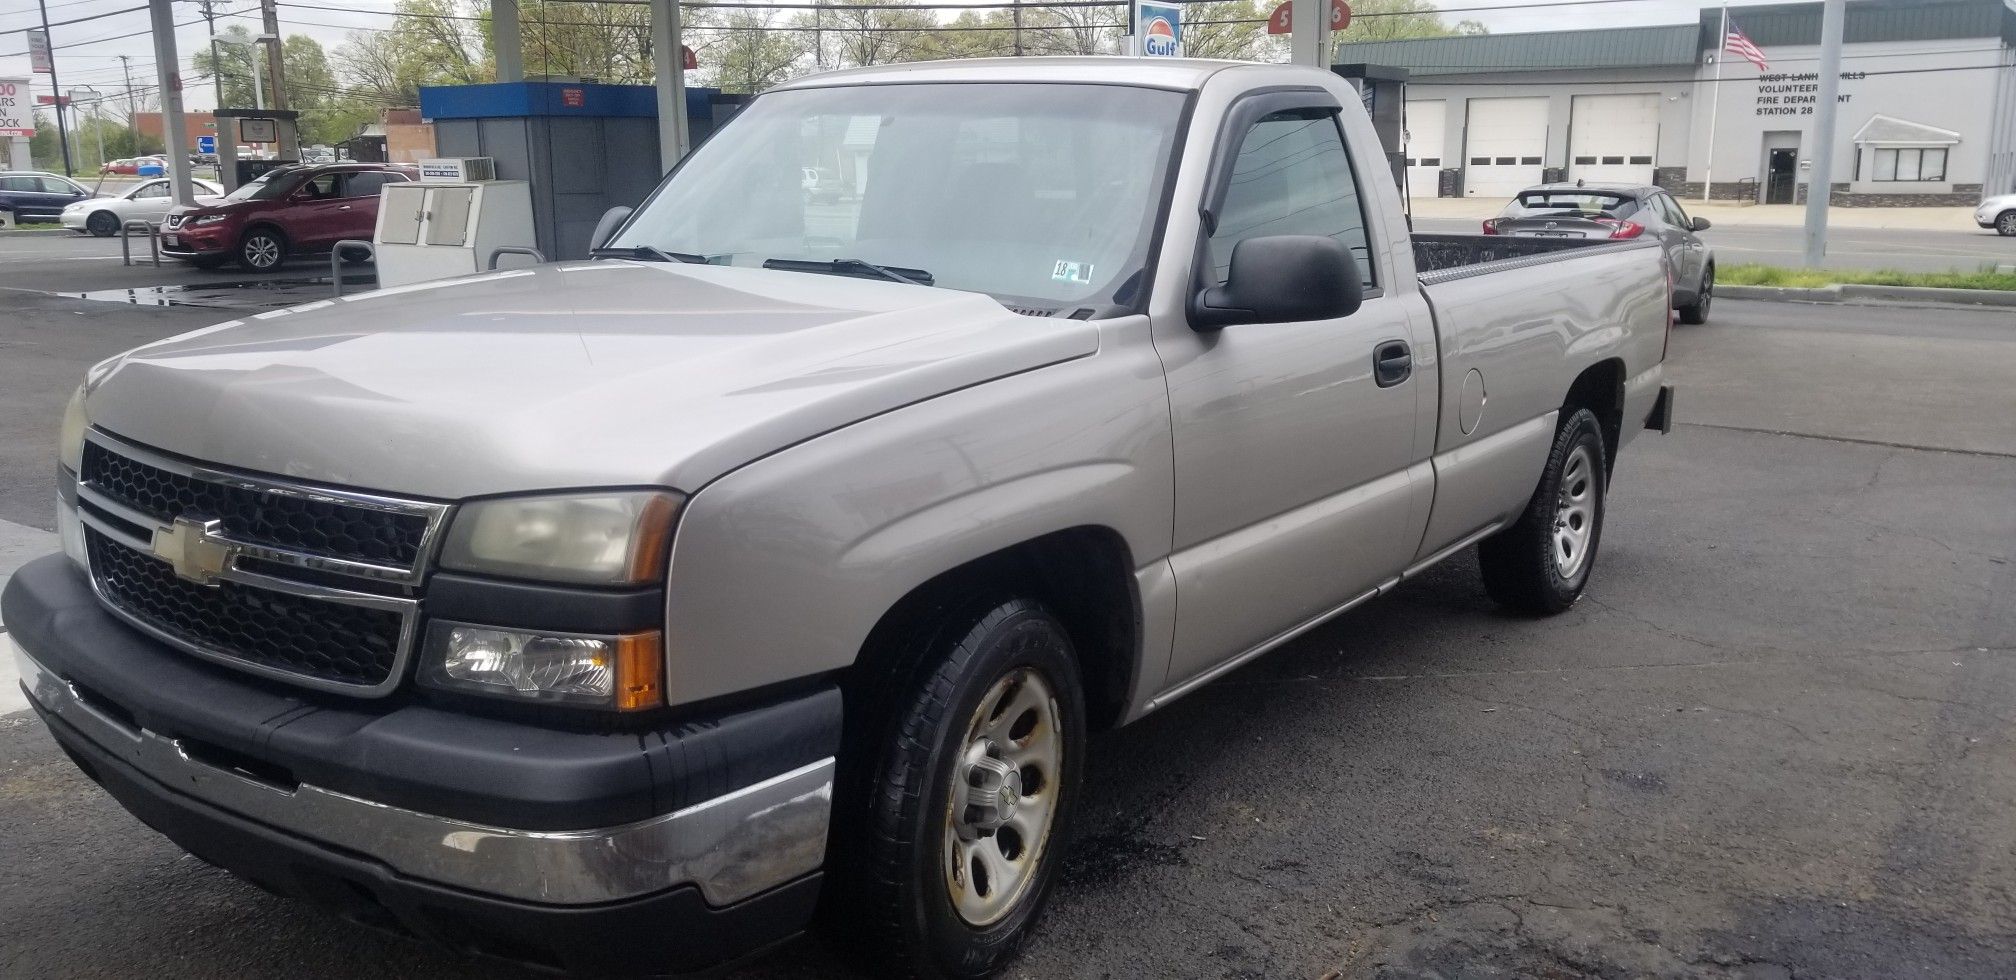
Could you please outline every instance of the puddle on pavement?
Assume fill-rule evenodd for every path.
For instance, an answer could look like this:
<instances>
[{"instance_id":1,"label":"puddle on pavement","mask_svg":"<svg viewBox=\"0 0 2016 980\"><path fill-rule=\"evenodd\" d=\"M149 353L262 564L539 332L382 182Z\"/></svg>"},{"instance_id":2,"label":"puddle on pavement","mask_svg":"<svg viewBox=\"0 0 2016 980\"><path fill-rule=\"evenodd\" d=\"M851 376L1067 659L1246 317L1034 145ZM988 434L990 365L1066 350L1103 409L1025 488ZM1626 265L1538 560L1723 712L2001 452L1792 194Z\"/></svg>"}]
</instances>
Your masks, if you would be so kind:
<instances>
[{"instance_id":1,"label":"puddle on pavement","mask_svg":"<svg viewBox=\"0 0 2016 980\"><path fill-rule=\"evenodd\" d=\"M275 309L332 298L332 281L328 276L308 278L294 278L154 286L53 293L60 297L152 307L185 306L236 309ZM344 276L345 294L361 293L376 287L375 275Z\"/></svg>"}]
</instances>

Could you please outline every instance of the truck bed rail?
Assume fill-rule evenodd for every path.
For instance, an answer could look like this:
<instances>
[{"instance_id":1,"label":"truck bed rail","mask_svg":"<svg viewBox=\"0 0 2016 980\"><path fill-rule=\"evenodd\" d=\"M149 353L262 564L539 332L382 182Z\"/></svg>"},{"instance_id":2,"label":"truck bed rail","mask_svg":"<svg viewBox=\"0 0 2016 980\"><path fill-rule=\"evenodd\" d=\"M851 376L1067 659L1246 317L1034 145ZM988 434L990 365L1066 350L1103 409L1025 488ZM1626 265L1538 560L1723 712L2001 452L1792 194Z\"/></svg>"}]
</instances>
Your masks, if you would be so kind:
<instances>
[{"instance_id":1,"label":"truck bed rail","mask_svg":"<svg viewBox=\"0 0 2016 980\"><path fill-rule=\"evenodd\" d=\"M1619 249L1657 246L1654 241L1506 236L1417 234L1411 237L1418 278L1425 285L1558 261L1588 249Z\"/></svg>"}]
</instances>

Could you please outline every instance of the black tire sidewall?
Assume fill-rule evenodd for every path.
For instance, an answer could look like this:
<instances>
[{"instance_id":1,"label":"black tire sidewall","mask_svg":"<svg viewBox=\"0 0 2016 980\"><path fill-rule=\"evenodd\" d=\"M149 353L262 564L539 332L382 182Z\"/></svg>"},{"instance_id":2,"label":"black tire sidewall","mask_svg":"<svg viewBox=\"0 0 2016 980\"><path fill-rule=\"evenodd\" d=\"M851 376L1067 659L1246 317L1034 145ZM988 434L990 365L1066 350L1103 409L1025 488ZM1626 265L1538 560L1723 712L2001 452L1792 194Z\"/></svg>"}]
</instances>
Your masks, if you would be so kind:
<instances>
[{"instance_id":1,"label":"black tire sidewall","mask_svg":"<svg viewBox=\"0 0 2016 980\"><path fill-rule=\"evenodd\" d=\"M86 220L86 232L96 237L111 237L117 233L120 227L120 222L116 216L106 211L101 211L92 213ZM106 220L108 226L99 222L101 218Z\"/></svg>"},{"instance_id":2,"label":"black tire sidewall","mask_svg":"<svg viewBox=\"0 0 2016 980\"><path fill-rule=\"evenodd\" d=\"M911 697L896 719L898 738L889 739L872 797L881 810L870 823L915 844L892 856L900 894L899 940L908 951L909 970L918 977L982 977L995 971L1010 957L1042 908L1055 881L1082 774L1087 726L1075 656L1066 630L1039 605L1019 598L969 607L968 626L939 634L954 641L948 651L931 651L922 662ZM969 721L992 684L1011 671L1026 668L1041 672L1055 694L1060 721L1062 752L1055 813L1035 877L1013 911L987 927L971 927L954 910L943 879L943 820L951 789L951 762L961 750ZM1013 642L1027 631L1049 633L1050 641L1022 647ZM891 794L889 786L923 786L920 793Z\"/></svg>"},{"instance_id":3,"label":"black tire sidewall","mask_svg":"<svg viewBox=\"0 0 2016 980\"><path fill-rule=\"evenodd\" d=\"M2016 215L2016 211L2008 211L1998 215L1994 227L1998 234L2006 236L2016 236L2016 219L2012 219L2012 215Z\"/></svg>"},{"instance_id":4,"label":"black tire sidewall","mask_svg":"<svg viewBox=\"0 0 2016 980\"><path fill-rule=\"evenodd\" d=\"M1568 462L1577 447L1586 447L1590 461L1590 478L1593 484L1593 524L1583 560L1573 577L1561 575L1553 547L1552 534L1541 534L1539 543L1544 550L1544 567L1549 569L1548 584L1558 602L1565 606L1575 600L1586 586L1600 553L1601 536L1607 513L1607 463L1603 438L1596 417L1586 410L1579 410L1559 432L1535 504L1534 517L1551 523Z\"/></svg>"}]
</instances>

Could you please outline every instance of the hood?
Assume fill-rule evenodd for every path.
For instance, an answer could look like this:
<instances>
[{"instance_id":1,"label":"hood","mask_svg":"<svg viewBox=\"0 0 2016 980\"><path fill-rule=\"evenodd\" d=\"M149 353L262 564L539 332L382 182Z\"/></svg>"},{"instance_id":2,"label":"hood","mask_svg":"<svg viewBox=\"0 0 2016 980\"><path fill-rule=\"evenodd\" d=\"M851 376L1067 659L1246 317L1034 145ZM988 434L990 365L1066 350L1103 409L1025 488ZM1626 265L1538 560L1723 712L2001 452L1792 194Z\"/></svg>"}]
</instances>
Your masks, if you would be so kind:
<instances>
[{"instance_id":1,"label":"hood","mask_svg":"<svg viewBox=\"0 0 2016 980\"><path fill-rule=\"evenodd\" d=\"M662 485L690 492L743 463L855 421L968 386L1095 352L1098 330L1087 322L1015 315L984 294L783 271L606 260L555 264L386 290L231 321L137 349L93 369L85 407L93 425L140 443L205 462L356 488L445 499L561 488Z\"/></svg>"}]
</instances>

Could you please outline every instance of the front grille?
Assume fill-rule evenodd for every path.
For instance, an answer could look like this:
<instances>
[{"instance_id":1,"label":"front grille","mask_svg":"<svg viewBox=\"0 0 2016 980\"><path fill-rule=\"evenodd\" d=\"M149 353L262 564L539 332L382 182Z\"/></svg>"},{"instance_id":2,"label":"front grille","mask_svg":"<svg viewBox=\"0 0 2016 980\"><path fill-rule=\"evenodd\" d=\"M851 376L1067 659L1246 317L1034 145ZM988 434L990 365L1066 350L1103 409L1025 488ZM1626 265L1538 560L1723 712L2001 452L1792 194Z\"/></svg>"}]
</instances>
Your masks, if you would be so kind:
<instances>
[{"instance_id":1,"label":"front grille","mask_svg":"<svg viewBox=\"0 0 2016 980\"><path fill-rule=\"evenodd\" d=\"M102 597L121 612L179 642L219 657L337 684L370 687L391 681L399 662L405 616L397 611L367 608L283 593L227 581L210 588L179 579L166 563L117 543L95 529L85 530L92 574Z\"/></svg>"},{"instance_id":2,"label":"front grille","mask_svg":"<svg viewBox=\"0 0 2016 980\"><path fill-rule=\"evenodd\" d=\"M301 685L353 695L383 696L400 684L417 630L421 592L431 544L448 513L448 505L336 490L181 461L94 430L87 434L77 491L78 515L87 530L87 559L100 599L125 620L196 656Z\"/></svg>"},{"instance_id":3,"label":"front grille","mask_svg":"<svg viewBox=\"0 0 2016 980\"><path fill-rule=\"evenodd\" d=\"M186 514L221 520L235 539L325 557L412 568L418 564L429 527L427 516L364 507L334 500L256 490L230 484L196 479L115 452L95 442L86 442L81 479L112 500L166 523Z\"/></svg>"}]
</instances>

